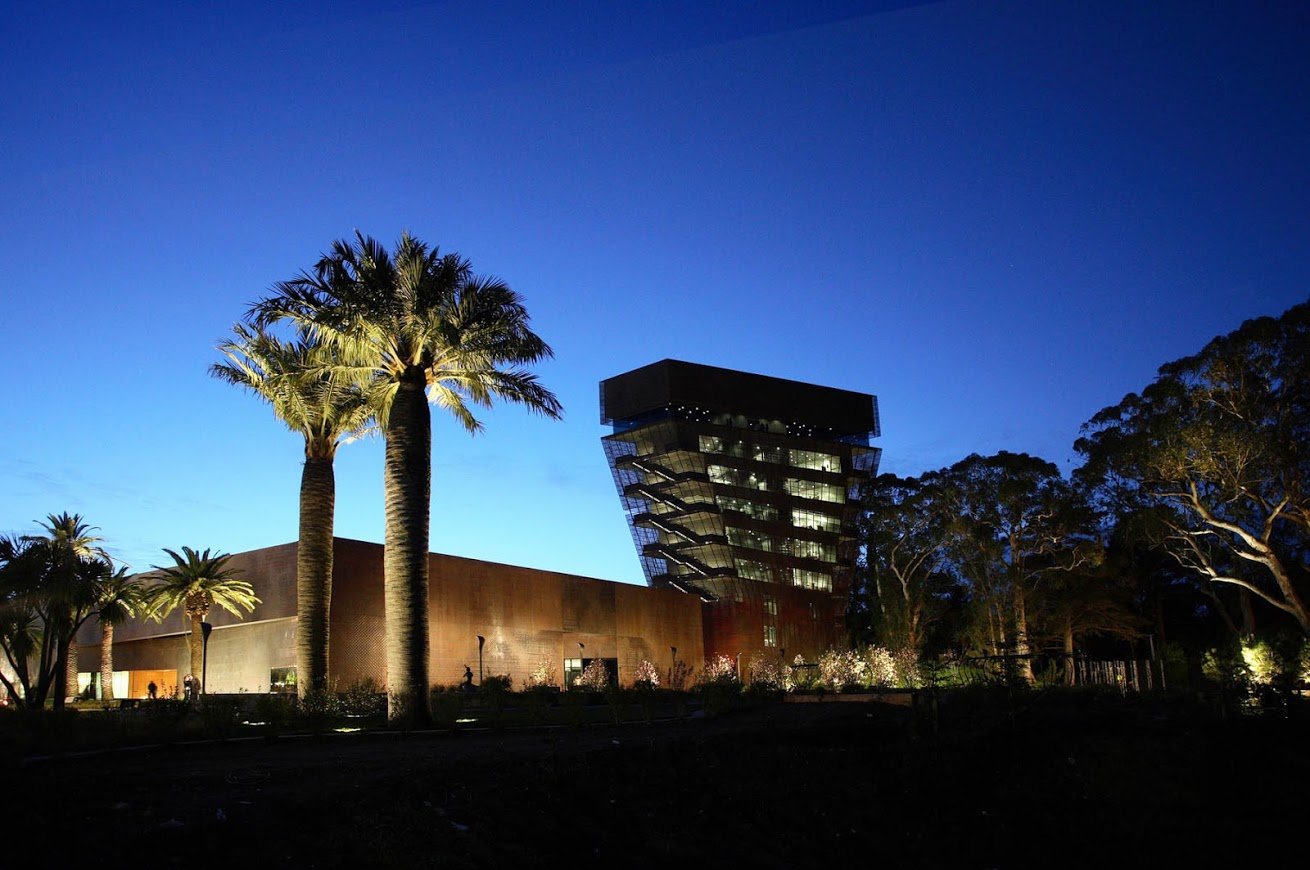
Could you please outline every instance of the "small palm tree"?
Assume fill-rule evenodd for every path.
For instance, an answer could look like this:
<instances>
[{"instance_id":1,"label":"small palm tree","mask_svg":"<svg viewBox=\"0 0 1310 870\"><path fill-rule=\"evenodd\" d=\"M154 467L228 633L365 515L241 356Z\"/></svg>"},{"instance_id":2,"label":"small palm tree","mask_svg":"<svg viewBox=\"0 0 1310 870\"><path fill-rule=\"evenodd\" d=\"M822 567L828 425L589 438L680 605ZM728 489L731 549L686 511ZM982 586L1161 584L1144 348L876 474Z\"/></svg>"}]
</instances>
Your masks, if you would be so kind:
<instances>
[{"instance_id":1,"label":"small palm tree","mask_svg":"<svg viewBox=\"0 0 1310 870\"><path fill-rule=\"evenodd\" d=\"M276 294L256 304L250 314L259 326L286 319L314 335L341 355L338 375L356 381L371 379L374 410L386 439L384 484L386 519L384 556L387 680L390 693L408 698L408 708L425 721L429 683L428 559L431 488L431 402L449 412L471 433L482 428L469 406L490 407L495 399L513 402L555 419L562 413L555 395L522 367L551 357L550 347L530 329L528 315L519 296L500 280L475 276L468 261L454 253L443 255L405 232L392 253L375 240L357 233L354 241L338 240L312 271L275 286Z\"/></svg>"},{"instance_id":2,"label":"small palm tree","mask_svg":"<svg viewBox=\"0 0 1310 870\"><path fill-rule=\"evenodd\" d=\"M335 483L333 463L338 446L356 438L366 427L372 413L361 385L333 377L330 367L336 360L329 350L305 333L292 343L238 323L233 329L236 338L218 345L231 362L212 365L211 375L256 394L270 405L276 417L303 437L305 461L300 484L297 565L297 685L302 698L307 692L324 690L328 686L330 609L333 557Z\"/></svg>"},{"instance_id":3,"label":"small palm tree","mask_svg":"<svg viewBox=\"0 0 1310 870\"><path fill-rule=\"evenodd\" d=\"M178 607L182 607L191 624L190 651L190 668L193 675L201 674L203 667L202 624L211 607L217 605L237 617L242 617L241 609L251 613L260 602L248 581L237 579L239 572L227 566L231 554L211 554L209 549L199 552L184 546L182 555L167 548L163 549L175 562L169 567L154 566L153 583L147 590L148 614L160 620Z\"/></svg>"},{"instance_id":4,"label":"small palm tree","mask_svg":"<svg viewBox=\"0 0 1310 870\"><path fill-rule=\"evenodd\" d=\"M102 630L101 653L101 700L113 700L113 643L115 626L136 616L145 614L148 609L147 588L140 575L129 575L127 567L120 567L103 583L97 613Z\"/></svg>"}]
</instances>

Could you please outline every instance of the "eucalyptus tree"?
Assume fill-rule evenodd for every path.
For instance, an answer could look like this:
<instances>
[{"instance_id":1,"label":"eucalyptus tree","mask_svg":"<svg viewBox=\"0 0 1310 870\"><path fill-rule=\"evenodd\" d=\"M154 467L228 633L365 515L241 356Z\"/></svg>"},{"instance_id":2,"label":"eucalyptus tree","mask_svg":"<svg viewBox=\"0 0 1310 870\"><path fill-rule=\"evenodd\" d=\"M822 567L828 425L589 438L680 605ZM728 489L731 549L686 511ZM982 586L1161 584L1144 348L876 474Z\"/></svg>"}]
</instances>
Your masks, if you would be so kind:
<instances>
[{"instance_id":1,"label":"eucalyptus tree","mask_svg":"<svg viewBox=\"0 0 1310 870\"><path fill-rule=\"evenodd\" d=\"M260 602L249 582L240 578L240 572L228 565L230 554L211 554L209 549L200 552L184 546L181 554L169 549L163 549L173 560L174 564L166 567L154 566L147 592L148 614L160 620L181 606L190 623L190 671L193 676L201 676L203 668L202 624L212 606L218 606L239 618L252 611Z\"/></svg>"},{"instance_id":2,"label":"eucalyptus tree","mask_svg":"<svg viewBox=\"0 0 1310 870\"><path fill-rule=\"evenodd\" d=\"M950 546L957 568L980 596L996 631L1009 627L1010 635L1006 647L1014 651L1022 678L1032 682L1030 622L1031 597L1044 577L1070 571L1097 559L1098 550L1096 514L1052 463L1027 455L1002 451L990 457L972 455L941 472L944 499L951 499L954 532Z\"/></svg>"},{"instance_id":3,"label":"eucalyptus tree","mask_svg":"<svg viewBox=\"0 0 1310 870\"><path fill-rule=\"evenodd\" d=\"M1310 303L1303 303L1278 316L1250 320L1233 333L1213 339L1198 354L1163 365L1155 381L1138 394L1130 394L1087 421L1076 447L1088 460L1080 473L1110 503L1121 509L1149 510L1159 523L1156 540L1180 565L1214 586L1232 588L1261 600L1293 620L1302 632L1310 634L1310 377Z\"/></svg>"},{"instance_id":4,"label":"eucalyptus tree","mask_svg":"<svg viewBox=\"0 0 1310 870\"><path fill-rule=\"evenodd\" d=\"M338 447L362 434L372 416L363 385L333 373L337 355L304 331L294 341L286 341L261 329L253 329L239 323L233 327L235 338L218 345L229 361L211 366L213 376L250 391L269 404L275 416L304 439L304 456L299 495L299 532L297 552L297 619L296 648L297 684L300 695L325 690L329 683L330 612L332 585L335 490L334 460Z\"/></svg>"},{"instance_id":5,"label":"eucalyptus tree","mask_svg":"<svg viewBox=\"0 0 1310 870\"><path fill-rule=\"evenodd\" d=\"M883 474L865 484L860 530L864 553L862 577L869 598L870 622L880 644L892 649L910 649L921 654L926 632L941 616L953 584L947 570L947 545L951 536L953 503L938 473L931 472L919 477L899 477L893 474Z\"/></svg>"},{"instance_id":6,"label":"eucalyptus tree","mask_svg":"<svg viewBox=\"0 0 1310 870\"><path fill-rule=\"evenodd\" d=\"M340 354L337 376L356 381L373 379L370 397L385 438L384 486L386 513L384 556L387 680L390 695L406 701L391 708L393 717L403 708L422 720L430 718L427 703L429 676L428 566L431 489L431 403L450 413L470 433L482 428L472 409L491 406L496 399L512 402L554 419L562 415L559 400L524 367L551 357L549 345L532 331L521 297L500 280L474 275L469 261L454 253L442 254L405 232L392 252L375 240L357 233L354 240L338 240L310 271L274 286L274 294L253 306L251 314L257 326L288 320Z\"/></svg>"},{"instance_id":7,"label":"eucalyptus tree","mask_svg":"<svg viewBox=\"0 0 1310 870\"><path fill-rule=\"evenodd\" d=\"M1073 665L1078 643L1092 636L1132 639L1142 637L1145 620L1137 611L1132 578L1116 571L1116 566L1103 563L1087 564L1070 571L1052 571L1035 591L1037 633L1043 639L1059 645L1064 655L1064 683L1072 686L1075 681Z\"/></svg>"}]
</instances>

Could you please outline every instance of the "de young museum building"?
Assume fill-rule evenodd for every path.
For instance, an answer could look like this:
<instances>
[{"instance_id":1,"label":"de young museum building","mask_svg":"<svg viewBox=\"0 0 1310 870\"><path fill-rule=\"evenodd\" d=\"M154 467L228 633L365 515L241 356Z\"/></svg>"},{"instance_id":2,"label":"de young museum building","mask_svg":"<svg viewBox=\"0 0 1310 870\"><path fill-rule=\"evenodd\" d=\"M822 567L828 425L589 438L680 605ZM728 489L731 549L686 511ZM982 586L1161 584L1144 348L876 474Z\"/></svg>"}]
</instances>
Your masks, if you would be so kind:
<instances>
[{"instance_id":1,"label":"de young museum building","mask_svg":"<svg viewBox=\"0 0 1310 870\"><path fill-rule=\"evenodd\" d=\"M601 382L601 422L612 429L602 443L647 582L647 587L430 553L430 674L435 683L459 683L467 664L478 670L480 636L483 673L508 675L518 686L545 660L568 686L587 663L602 658L621 684L631 684L637 663L649 660L664 674L679 660L697 670L704 660L722 654L746 664L755 655L813 659L826 649L845 644L845 610L856 554L855 530L860 483L876 472L880 453L869 441L880 434L877 401L872 395L666 359ZM278 691L295 685L296 543L235 554L230 562L251 582L262 603L243 621L211 609L213 631L208 645L207 690L212 693ZM340 687L368 677L385 686L383 547L379 544L338 538L335 542L329 654L333 679ZM179 610L159 624L140 620L117 627L114 642L114 697L144 697L152 681L163 695L180 686L189 666L188 626ZM79 688L99 691L100 628L90 623L78 637Z\"/></svg>"}]
</instances>

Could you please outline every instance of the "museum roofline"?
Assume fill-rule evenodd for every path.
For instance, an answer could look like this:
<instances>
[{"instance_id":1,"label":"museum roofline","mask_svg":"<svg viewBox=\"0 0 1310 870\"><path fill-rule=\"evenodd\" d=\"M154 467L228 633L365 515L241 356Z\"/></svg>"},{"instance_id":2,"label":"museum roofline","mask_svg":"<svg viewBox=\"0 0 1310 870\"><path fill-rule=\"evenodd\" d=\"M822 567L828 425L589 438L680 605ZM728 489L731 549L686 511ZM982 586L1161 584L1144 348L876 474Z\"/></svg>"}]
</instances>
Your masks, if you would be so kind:
<instances>
[{"instance_id":1,"label":"museum roofline","mask_svg":"<svg viewBox=\"0 0 1310 870\"><path fill-rule=\"evenodd\" d=\"M710 414L730 414L812 426L836 436L861 434L880 435L877 399L871 394L672 359L665 359L601 381L601 423L619 428L666 410L691 409Z\"/></svg>"}]
</instances>

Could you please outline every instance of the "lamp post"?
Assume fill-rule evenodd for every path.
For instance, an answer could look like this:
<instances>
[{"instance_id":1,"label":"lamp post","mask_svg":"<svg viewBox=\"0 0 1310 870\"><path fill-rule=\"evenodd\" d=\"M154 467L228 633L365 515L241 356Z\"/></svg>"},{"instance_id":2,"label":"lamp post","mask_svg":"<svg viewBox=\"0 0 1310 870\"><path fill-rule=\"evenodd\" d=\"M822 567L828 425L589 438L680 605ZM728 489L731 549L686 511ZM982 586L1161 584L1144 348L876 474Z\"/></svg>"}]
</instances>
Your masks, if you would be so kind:
<instances>
[{"instance_id":1,"label":"lamp post","mask_svg":"<svg viewBox=\"0 0 1310 870\"><path fill-rule=\"evenodd\" d=\"M207 650L209 639L213 629L213 625L207 622L201 622L202 638L202 669L200 694L204 695L206 692L207 668Z\"/></svg>"},{"instance_id":2,"label":"lamp post","mask_svg":"<svg viewBox=\"0 0 1310 870\"><path fill-rule=\"evenodd\" d=\"M578 642L579 652L579 674L577 679L580 681L583 670L583 661L585 648L585 644L582 642Z\"/></svg>"},{"instance_id":3,"label":"lamp post","mask_svg":"<svg viewBox=\"0 0 1310 870\"><path fill-rule=\"evenodd\" d=\"M477 637L478 642L479 662L479 686L481 686L483 679L483 650L485 642L485 637L479 634Z\"/></svg>"}]
</instances>

